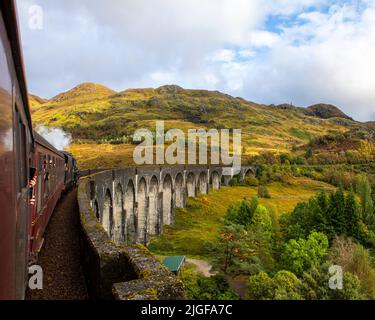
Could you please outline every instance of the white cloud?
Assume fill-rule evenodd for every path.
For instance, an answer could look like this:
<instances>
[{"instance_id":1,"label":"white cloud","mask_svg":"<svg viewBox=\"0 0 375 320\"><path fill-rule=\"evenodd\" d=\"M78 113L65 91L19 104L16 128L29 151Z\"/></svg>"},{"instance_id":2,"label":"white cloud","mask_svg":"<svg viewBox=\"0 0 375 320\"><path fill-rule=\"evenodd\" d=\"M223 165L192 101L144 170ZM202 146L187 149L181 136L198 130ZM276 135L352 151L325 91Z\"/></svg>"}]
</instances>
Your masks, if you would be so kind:
<instances>
[{"instance_id":1,"label":"white cloud","mask_svg":"<svg viewBox=\"0 0 375 320\"><path fill-rule=\"evenodd\" d=\"M238 53L239 57L243 59L248 59L254 57L256 54L257 53L253 50L248 50L244 49L246 50L240 50Z\"/></svg>"},{"instance_id":2,"label":"white cloud","mask_svg":"<svg viewBox=\"0 0 375 320\"><path fill-rule=\"evenodd\" d=\"M150 74L150 77L153 82L160 83L160 85L162 85L166 83L172 83L176 80L175 75L171 72L161 71L157 71Z\"/></svg>"},{"instance_id":3,"label":"white cloud","mask_svg":"<svg viewBox=\"0 0 375 320\"><path fill-rule=\"evenodd\" d=\"M236 55L236 54L233 50L225 49L221 49L223 50L219 50L210 56L208 59L214 62L230 62L234 60Z\"/></svg>"},{"instance_id":4,"label":"white cloud","mask_svg":"<svg viewBox=\"0 0 375 320\"><path fill-rule=\"evenodd\" d=\"M262 30L257 30L252 33L250 42L252 46L256 48L259 47L271 47L276 45L280 38L279 35L272 32L270 32Z\"/></svg>"},{"instance_id":5,"label":"white cloud","mask_svg":"<svg viewBox=\"0 0 375 320\"><path fill-rule=\"evenodd\" d=\"M185 87L215 89L263 103L279 103L292 101L296 104L306 105L318 102L336 103L351 115L359 119L373 119L375 112L375 76L375 0L340 1L316 0L235 0L211 0L200 1L166 0L122 0L87 0L75 1L19 0L22 32L30 91L45 97L50 97L81 82L88 81L98 82L117 90L123 90L129 87L147 87L170 83L175 83ZM40 4L44 11L44 29L40 31L31 30L27 27L28 9L31 4ZM265 23L271 20L282 31L277 33Z\"/></svg>"},{"instance_id":6,"label":"white cloud","mask_svg":"<svg viewBox=\"0 0 375 320\"><path fill-rule=\"evenodd\" d=\"M375 83L375 60L370 57L375 57L375 9L367 9L359 13L354 6L346 6L337 6L325 14L311 13L303 16L309 20L306 24L285 29L280 42L273 47L266 59L259 64L248 65L251 71L247 83L252 86L266 79L268 85L264 89L256 98L266 102L293 101L300 104L310 104L316 102L324 101L337 104L346 112L359 119L373 119L375 111L375 90L373 90Z\"/></svg>"}]
</instances>

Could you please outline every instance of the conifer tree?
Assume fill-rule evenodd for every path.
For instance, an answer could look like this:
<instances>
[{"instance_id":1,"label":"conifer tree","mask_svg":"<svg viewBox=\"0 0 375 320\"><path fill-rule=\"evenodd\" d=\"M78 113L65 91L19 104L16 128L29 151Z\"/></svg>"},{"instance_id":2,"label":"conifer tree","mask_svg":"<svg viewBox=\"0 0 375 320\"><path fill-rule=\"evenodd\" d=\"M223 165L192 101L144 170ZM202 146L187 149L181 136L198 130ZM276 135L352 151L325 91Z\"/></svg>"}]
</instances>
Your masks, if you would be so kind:
<instances>
[{"instance_id":1,"label":"conifer tree","mask_svg":"<svg viewBox=\"0 0 375 320\"><path fill-rule=\"evenodd\" d=\"M330 205L328 210L328 214L329 224L333 227L334 234L329 235L332 236L341 235L346 233L345 220L345 198L343 188L341 185L330 197Z\"/></svg>"},{"instance_id":2,"label":"conifer tree","mask_svg":"<svg viewBox=\"0 0 375 320\"><path fill-rule=\"evenodd\" d=\"M358 208L353 190L351 190L349 194L346 196L345 203L345 208L346 230L346 234L351 237L358 239L359 239L360 235L360 217Z\"/></svg>"},{"instance_id":3,"label":"conifer tree","mask_svg":"<svg viewBox=\"0 0 375 320\"><path fill-rule=\"evenodd\" d=\"M317 198L318 203L323 213L326 215L329 206L329 202L328 200L327 193L323 190L318 193L316 198Z\"/></svg>"},{"instance_id":4,"label":"conifer tree","mask_svg":"<svg viewBox=\"0 0 375 320\"><path fill-rule=\"evenodd\" d=\"M253 197L250 202L246 199L245 199L238 204L234 205L230 207L229 208L225 217L226 222L229 224L231 223L241 225L245 227L249 225L258 206L258 199L257 197Z\"/></svg>"},{"instance_id":5,"label":"conifer tree","mask_svg":"<svg viewBox=\"0 0 375 320\"><path fill-rule=\"evenodd\" d=\"M329 228L327 225L326 214L325 210L326 211L325 207L320 205L319 194L315 199L315 197L309 200L309 208L311 212L312 216L311 217L311 225L310 231L316 230L314 231L326 233L328 231L329 233Z\"/></svg>"},{"instance_id":6,"label":"conifer tree","mask_svg":"<svg viewBox=\"0 0 375 320\"><path fill-rule=\"evenodd\" d=\"M372 193L371 186L366 175L361 175L358 180L356 187L356 190L361 200L361 210L363 222L369 226L374 230L375 230L375 223L374 204L372 198Z\"/></svg>"}]
</instances>

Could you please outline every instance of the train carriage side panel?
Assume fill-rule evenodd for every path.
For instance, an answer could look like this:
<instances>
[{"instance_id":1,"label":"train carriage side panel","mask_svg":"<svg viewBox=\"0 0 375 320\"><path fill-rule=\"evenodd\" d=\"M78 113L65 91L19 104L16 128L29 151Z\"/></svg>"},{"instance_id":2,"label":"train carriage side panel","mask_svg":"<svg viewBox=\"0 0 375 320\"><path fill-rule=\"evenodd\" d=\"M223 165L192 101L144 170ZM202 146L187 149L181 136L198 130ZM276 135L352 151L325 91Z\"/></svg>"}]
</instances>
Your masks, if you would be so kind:
<instances>
[{"instance_id":1,"label":"train carriage side panel","mask_svg":"<svg viewBox=\"0 0 375 320\"><path fill-rule=\"evenodd\" d=\"M69 152L61 151L64 155L65 159L65 181L64 179L65 187L65 191L67 191L76 185L77 179L77 171L76 162L72 154L68 153Z\"/></svg>"},{"instance_id":2,"label":"train carriage side panel","mask_svg":"<svg viewBox=\"0 0 375 320\"><path fill-rule=\"evenodd\" d=\"M43 243L43 236L51 216L64 188L64 156L51 145L46 140L36 133L34 133L36 143L35 152L37 181L36 188L36 209L32 223L32 238L31 251L34 258L36 257Z\"/></svg>"},{"instance_id":3,"label":"train carriage side panel","mask_svg":"<svg viewBox=\"0 0 375 320\"><path fill-rule=\"evenodd\" d=\"M0 18L0 154L0 214L1 218L0 229L0 299L24 299L24 291L27 278L26 269L28 258L29 206L29 193L28 184L29 164L33 141L28 103L26 83L24 78L23 63L19 42L18 27L14 2L9 0L2 0L0 4L1 13Z\"/></svg>"},{"instance_id":4,"label":"train carriage side panel","mask_svg":"<svg viewBox=\"0 0 375 320\"><path fill-rule=\"evenodd\" d=\"M13 112L12 107L13 99L12 78L7 55L8 48L5 47L6 41L6 34L2 18L0 15L0 37L1 35L0 47L0 140L0 202L1 221L0 228L0 254L1 258L0 271L0 299L15 298L15 230L16 218L15 214L16 208L16 197L14 193L15 186L14 171L14 164L13 133Z\"/></svg>"}]
</instances>

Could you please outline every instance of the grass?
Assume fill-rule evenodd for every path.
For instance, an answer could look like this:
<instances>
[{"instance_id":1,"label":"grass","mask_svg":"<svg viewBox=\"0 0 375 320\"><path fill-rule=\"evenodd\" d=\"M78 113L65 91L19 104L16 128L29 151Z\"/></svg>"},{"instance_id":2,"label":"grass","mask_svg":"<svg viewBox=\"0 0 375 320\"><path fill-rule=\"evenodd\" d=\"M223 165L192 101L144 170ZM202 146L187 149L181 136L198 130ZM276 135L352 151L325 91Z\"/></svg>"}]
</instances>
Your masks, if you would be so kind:
<instances>
[{"instance_id":1,"label":"grass","mask_svg":"<svg viewBox=\"0 0 375 320\"><path fill-rule=\"evenodd\" d=\"M71 152L75 157L77 161L78 166L81 170L97 168L113 168L120 167L118 168L134 165L133 156L134 145L121 145L101 144L90 143L86 144L71 144L67 151Z\"/></svg>"},{"instance_id":2,"label":"grass","mask_svg":"<svg viewBox=\"0 0 375 320\"><path fill-rule=\"evenodd\" d=\"M153 238L148 248L156 254L165 255L185 255L192 258L203 259L207 259L204 247L204 242L215 240L218 230L223 224L222 218L224 217L229 206L239 202L245 197L250 198L257 194L257 187L240 187L224 187L219 190L213 190L210 194L188 199L187 207L183 209L176 209L175 225L164 227L163 235ZM260 203L276 211L278 215L285 213L291 212L297 203L308 199L321 189L332 189L332 186L325 183L305 178L293 178L289 184L273 183L267 187L271 195L271 199L260 199Z\"/></svg>"},{"instance_id":3,"label":"grass","mask_svg":"<svg viewBox=\"0 0 375 320\"><path fill-rule=\"evenodd\" d=\"M99 144L91 141L92 142L73 143L65 150L73 154L77 160L78 166L81 170L97 168L119 168L131 166L136 166L133 156L133 152L136 146L133 144L113 144L103 143ZM256 154L263 150L260 146L257 148L246 148L242 154L243 163L247 163L249 156ZM188 149L186 146L185 155L186 164L188 161ZM285 149L269 149L275 152L288 151ZM209 153L211 147L207 147ZM210 159L210 154L208 153L208 160ZM165 145L165 150L167 149L168 145ZM199 155L197 153L197 162ZM155 149L153 152L155 157ZM197 146L197 151L199 150Z\"/></svg>"},{"instance_id":4,"label":"grass","mask_svg":"<svg viewBox=\"0 0 375 320\"><path fill-rule=\"evenodd\" d=\"M310 133L305 131L301 129L295 128L291 128L289 131L291 135L302 140L307 140L307 141L311 138L311 134Z\"/></svg>"}]
</instances>

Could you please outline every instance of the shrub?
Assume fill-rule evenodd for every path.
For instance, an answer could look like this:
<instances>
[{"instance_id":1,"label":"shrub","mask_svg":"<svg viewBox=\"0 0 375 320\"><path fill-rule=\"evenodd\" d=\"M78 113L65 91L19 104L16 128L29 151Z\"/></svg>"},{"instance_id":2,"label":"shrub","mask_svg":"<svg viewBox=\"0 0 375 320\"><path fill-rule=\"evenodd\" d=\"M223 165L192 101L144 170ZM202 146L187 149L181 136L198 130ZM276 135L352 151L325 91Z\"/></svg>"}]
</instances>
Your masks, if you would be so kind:
<instances>
[{"instance_id":1,"label":"shrub","mask_svg":"<svg viewBox=\"0 0 375 320\"><path fill-rule=\"evenodd\" d=\"M244 183L240 175L238 175L234 176L229 182L229 185L232 186L236 186L243 185Z\"/></svg>"},{"instance_id":2,"label":"shrub","mask_svg":"<svg viewBox=\"0 0 375 320\"><path fill-rule=\"evenodd\" d=\"M257 186L259 185L259 181L258 180L255 176L251 175L249 175L245 177L244 183L249 186Z\"/></svg>"},{"instance_id":3,"label":"shrub","mask_svg":"<svg viewBox=\"0 0 375 320\"><path fill-rule=\"evenodd\" d=\"M281 270L275 276L273 280L276 288L275 295L275 300L299 300L303 299L301 292L302 284L295 274L289 271Z\"/></svg>"},{"instance_id":4,"label":"shrub","mask_svg":"<svg viewBox=\"0 0 375 320\"><path fill-rule=\"evenodd\" d=\"M218 275L210 277L205 277L201 274L197 274L193 271L186 269L181 273L180 277L184 284L186 289L187 298L194 300L238 300L239 296L230 288L228 282L224 277Z\"/></svg>"},{"instance_id":5,"label":"shrub","mask_svg":"<svg viewBox=\"0 0 375 320\"><path fill-rule=\"evenodd\" d=\"M258 200L255 196L249 202L246 198L243 201L236 205L229 207L226 214L225 219L226 224L236 224L244 226L247 226L250 222L258 206Z\"/></svg>"},{"instance_id":6,"label":"shrub","mask_svg":"<svg viewBox=\"0 0 375 320\"><path fill-rule=\"evenodd\" d=\"M361 300L365 297L360 293L361 289L361 284L359 278L355 275L349 272L345 272L344 274L343 281L343 289L341 290L332 290L331 293L331 299L336 300Z\"/></svg>"},{"instance_id":7,"label":"shrub","mask_svg":"<svg viewBox=\"0 0 375 320\"><path fill-rule=\"evenodd\" d=\"M261 185L261 186L258 187L258 197L261 198L271 198L271 196L266 186Z\"/></svg>"},{"instance_id":8,"label":"shrub","mask_svg":"<svg viewBox=\"0 0 375 320\"><path fill-rule=\"evenodd\" d=\"M372 267L372 263L371 258L369 251L362 246L358 244L352 244L352 250L346 255L348 262L342 266L344 270L349 272L353 274L358 277L361 282L361 293L365 295L368 299L375 299L375 271ZM341 258L342 258L345 252L341 250L340 255L336 258L335 262ZM342 264L337 263L338 265Z\"/></svg>"},{"instance_id":9,"label":"shrub","mask_svg":"<svg viewBox=\"0 0 375 320\"><path fill-rule=\"evenodd\" d=\"M306 160L305 158L301 156L297 156L293 161L294 164L299 165L306 165Z\"/></svg>"},{"instance_id":10,"label":"shrub","mask_svg":"<svg viewBox=\"0 0 375 320\"><path fill-rule=\"evenodd\" d=\"M298 279L296 275L289 271L281 270L272 278L265 272L261 272L256 275L249 277L248 284L248 289L247 298L253 300L299 300L303 299L301 292L302 287L302 282Z\"/></svg>"},{"instance_id":11,"label":"shrub","mask_svg":"<svg viewBox=\"0 0 375 320\"><path fill-rule=\"evenodd\" d=\"M323 173L323 178L322 176L323 181L327 182L335 186L341 186L346 189L350 189L353 185L355 181L355 177L354 173L341 170L329 169Z\"/></svg>"},{"instance_id":12,"label":"shrub","mask_svg":"<svg viewBox=\"0 0 375 320\"><path fill-rule=\"evenodd\" d=\"M256 275L250 276L248 282L248 286L247 299L252 300L270 300L274 299L275 284L272 278L270 278L268 274L264 272L261 272Z\"/></svg>"},{"instance_id":13,"label":"shrub","mask_svg":"<svg viewBox=\"0 0 375 320\"><path fill-rule=\"evenodd\" d=\"M286 153L284 153L279 156L280 158L280 162L283 164L290 164L292 162L292 158L290 154Z\"/></svg>"},{"instance_id":14,"label":"shrub","mask_svg":"<svg viewBox=\"0 0 375 320\"><path fill-rule=\"evenodd\" d=\"M283 251L281 257L282 262L285 268L297 274L301 274L305 271L310 269L311 267L315 267L322 263L327 255L328 246L329 246L328 240L326 235L322 233L312 232L309 236L307 240L301 239L297 240L293 239L286 243Z\"/></svg>"},{"instance_id":15,"label":"shrub","mask_svg":"<svg viewBox=\"0 0 375 320\"><path fill-rule=\"evenodd\" d=\"M344 236L339 236L334 239L329 253L330 259L333 263L342 267L344 271L348 271L350 269L353 262L353 257L355 249L355 244L352 239Z\"/></svg>"}]
</instances>

